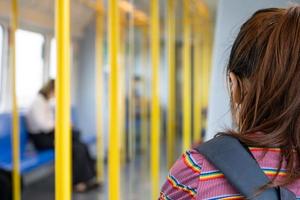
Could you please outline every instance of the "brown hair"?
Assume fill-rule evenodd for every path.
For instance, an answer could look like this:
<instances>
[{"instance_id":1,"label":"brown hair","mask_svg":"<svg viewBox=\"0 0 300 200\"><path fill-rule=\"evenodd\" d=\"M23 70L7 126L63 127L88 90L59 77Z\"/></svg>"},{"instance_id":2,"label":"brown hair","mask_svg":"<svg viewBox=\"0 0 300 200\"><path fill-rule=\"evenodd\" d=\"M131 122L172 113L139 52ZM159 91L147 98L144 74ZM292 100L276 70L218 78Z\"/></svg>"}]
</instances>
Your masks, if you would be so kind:
<instances>
[{"instance_id":1,"label":"brown hair","mask_svg":"<svg viewBox=\"0 0 300 200\"><path fill-rule=\"evenodd\" d=\"M55 88L55 81L56 80L52 79L50 80L46 83L43 86L40 90L39 93L40 94L46 98L47 99L51 98L50 97L50 93L53 92L54 92Z\"/></svg>"},{"instance_id":2,"label":"brown hair","mask_svg":"<svg viewBox=\"0 0 300 200\"><path fill-rule=\"evenodd\" d=\"M241 100L238 111L237 130L230 130L229 133L237 137L244 143L249 146L262 147L277 147L281 148L281 161L278 166L278 173L283 164L283 159L286 163L287 175L280 183L274 183L275 177L266 187L284 186L289 184L300 178L300 84L300 6L294 6L287 9L272 8L257 11L241 28L236 40L233 45L227 69L227 73L233 72L237 76L241 95ZM236 111L232 103L232 109L233 113Z\"/></svg>"}]
</instances>

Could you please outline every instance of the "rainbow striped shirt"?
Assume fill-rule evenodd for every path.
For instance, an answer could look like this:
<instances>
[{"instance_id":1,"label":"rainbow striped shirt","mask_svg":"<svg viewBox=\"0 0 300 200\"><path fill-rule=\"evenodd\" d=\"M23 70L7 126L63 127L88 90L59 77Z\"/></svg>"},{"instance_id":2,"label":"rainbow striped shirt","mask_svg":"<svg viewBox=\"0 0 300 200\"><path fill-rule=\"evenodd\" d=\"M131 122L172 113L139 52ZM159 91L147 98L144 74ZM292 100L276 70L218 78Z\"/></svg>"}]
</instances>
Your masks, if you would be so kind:
<instances>
[{"instance_id":1,"label":"rainbow striped shirt","mask_svg":"<svg viewBox=\"0 0 300 200\"><path fill-rule=\"evenodd\" d=\"M159 200L186 200L190 199L199 200L227 200L246 199L238 193L227 181L223 174L205 159L206 158L194 150L190 150L181 156L170 170L168 177L161 190ZM275 178L280 157L280 149L272 148L267 149L259 148L249 148L257 161L264 172L270 179ZM298 199L300 199L300 179L287 187L289 189L296 194ZM275 181L280 180L286 173L285 169L281 169Z\"/></svg>"}]
</instances>

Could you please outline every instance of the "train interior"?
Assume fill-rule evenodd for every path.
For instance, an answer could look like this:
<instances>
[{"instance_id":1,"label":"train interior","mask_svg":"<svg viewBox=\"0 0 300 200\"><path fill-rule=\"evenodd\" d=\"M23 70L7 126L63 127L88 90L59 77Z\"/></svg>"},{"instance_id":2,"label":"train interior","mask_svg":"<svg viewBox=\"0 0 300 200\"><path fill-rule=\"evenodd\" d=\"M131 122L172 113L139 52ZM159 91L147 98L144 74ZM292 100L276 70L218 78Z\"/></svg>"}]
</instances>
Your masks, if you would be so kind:
<instances>
[{"instance_id":1,"label":"train interior","mask_svg":"<svg viewBox=\"0 0 300 200\"><path fill-rule=\"evenodd\" d=\"M86 193L73 192L72 199L79 200L108 199L108 195L110 175L109 170L110 149L119 149L120 167L119 189L120 199L156 199L150 197L158 191L165 180L171 166L182 153L193 146L213 137L215 133L224 127L232 125L229 110L229 99L224 71L233 39L242 21L255 10L266 7L284 7L300 1L270 0L165 0L157 1L158 8L158 21L155 22L153 9L155 0L117 0L119 23L116 28L119 38L112 45L110 25L110 0L70 0L70 96L71 126L79 130L81 139L88 147L96 161L101 153L102 171L101 186ZM57 52L59 43L56 38L58 32L56 24L57 0L18 0L18 12L14 13L12 0L0 0L0 168L8 172L13 172L12 111L14 93L16 95L19 120L20 175L22 195L23 200L55 200L55 150L37 152L29 137L26 122L26 112L44 83L51 79L57 79ZM117 60L118 66L118 119L111 119L111 89L110 80L112 75L111 60L111 45L118 46ZM160 136L153 141L153 115L156 100L158 100ZM12 58L12 22L14 14L18 14L17 27L15 34L15 72L11 66ZM118 125L120 145L110 146L111 133L110 125L114 123ZM159 176L157 186L153 175L153 164L157 158ZM158 39L158 48L154 50L155 33ZM153 70L156 66L160 76L156 77ZM152 56L158 52L158 58L155 63ZM101 133L101 146L97 141ZM158 94L158 99L153 98L154 94ZM14 72L15 82L11 78ZM53 110L56 103L53 99ZM155 151L156 146L160 151ZM158 90L152 90L157 86Z\"/></svg>"}]
</instances>

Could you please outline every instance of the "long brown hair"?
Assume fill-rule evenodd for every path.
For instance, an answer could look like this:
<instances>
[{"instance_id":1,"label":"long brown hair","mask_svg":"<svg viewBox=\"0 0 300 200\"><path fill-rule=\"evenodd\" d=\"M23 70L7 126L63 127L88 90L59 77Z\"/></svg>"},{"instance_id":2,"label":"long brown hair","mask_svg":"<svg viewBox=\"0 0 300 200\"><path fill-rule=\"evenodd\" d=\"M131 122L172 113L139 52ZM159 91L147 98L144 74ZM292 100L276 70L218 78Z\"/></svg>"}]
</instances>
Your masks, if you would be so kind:
<instances>
[{"instance_id":1,"label":"long brown hair","mask_svg":"<svg viewBox=\"0 0 300 200\"><path fill-rule=\"evenodd\" d=\"M55 88L55 80L53 79L49 79L51 80L47 81L39 91L39 95L40 94L47 99L51 98L50 97L51 92L54 92Z\"/></svg>"},{"instance_id":2,"label":"long brown hair","mask_svg":"<svg viewBox=\"0 0 300 200\"><path fill-rule=\"evenodd\" d=\"M275 177L268 185L268 187L283 186L287 185L300 178L300 167L299 163L300 159L300 6L294 6L287 9L271 8L257 11L241 28L236 40L233 45L227 69L227 73L233 72L237 77L241 95L241 101L238 110L237 130L230 130L229 133L237 137L244 143L249 146L262 147L266 148L273 147L277 147L281 148L281 161L278 165L278 172L285 161L287 173L283 181L274 183ZM233 114L237 110L232 102L232 108Z\"/></svg>"}]
</instances>

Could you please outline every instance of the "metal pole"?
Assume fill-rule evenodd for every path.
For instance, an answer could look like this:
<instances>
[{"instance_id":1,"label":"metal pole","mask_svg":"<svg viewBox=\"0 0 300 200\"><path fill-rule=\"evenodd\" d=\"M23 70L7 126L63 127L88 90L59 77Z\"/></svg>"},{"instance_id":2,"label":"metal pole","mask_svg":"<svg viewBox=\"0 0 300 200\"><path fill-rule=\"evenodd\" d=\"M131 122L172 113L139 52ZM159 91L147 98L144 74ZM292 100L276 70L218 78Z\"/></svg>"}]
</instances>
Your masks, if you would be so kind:
<instances>
[{"instance_id":1,"label":"metal pole","mask_svg":"<svg viewBox=\"0 0 300 200\"><path fill-rule=\"evenodd\" d=\"M175 56L175 51L176 47L175 40L175 31L176 33L175 23L176 19L175 18L175 8L176 8L174 0L168 0L167 15L167 20L168 38L167 42L168 50L168 57L169 79L169 83L168 106L168 111L167 138L167 165L169 169L172 165L174 161L175 138L176 128L176 101L175 103L176 95L176 79Z\"/></svg>"},{"instance_id":2,"label":"metal pole","mask_svg":"<svg viewBox=\"0 0 300 200\"><path fill-rule=\"evenodd\" d=\"M151 23L150 27L151 31L151 48L152 70L152 96L151 119L151 172L152 200L157 199L159 194L159 171L160 159L159 155L160 151L160 108L159 75L160 53L160 48L159 15L159 0L151 0Z\"/></svg>"},{"instance_id":3,"label":"metal pole","mask_svg":"<svg viewBox=\"0 0 300 200\"><path fill-rule=\"evenodd\" d=\"M193 129L194 127L193 134L194 138L193 139L194 142L201 142L202 136L202 105L201 92L203 92L201 89L201 68L204 66L200 63L203 57L201 54L202 53L201 48L202 47L201 40L201 27L198 19L196 19L200 17L196 16L198 17L195 17L194 30L194 49L193 53L194 65L193 75L194 101L194 107L193 112L194 116L193 121Z\"/></svg>"},{"instance_id":4,"label":"metal pole","mask_svg":"<svg viewBox=\"0 0 300 200\"><path fill-rule=\"evenodd\" d=\"M104 29L103 25L104 25L103 15L104 15L103 11L100 10L100 5L102 5L102 0L98 0L98 3L97 1L99 7L96 11L96 42L95 55L96 61L95 59L96 65L96 105L97 127L97 179L100 183L104 182L104 152L103 145L104 147L103 134L103 83L104 85L103 76L103 45Z\"/></svg>"},{"instance_id":5,"label":"metal pole","mask_svg":"<svg viewBox=\"0 0 300 200\"><path fill-rule=\"evenodd\" d=\"M211 36L209 22L206 22L206 25L204 31L204 38L203 43L204 41L203 57L204 57L203 61L204 63L203 74L204 86L203 84L205 97L204 100L204 104L207 108L208 102L208 97L209 91L208 93L209 87L209 76L210 72L211 56Z\"/></svg>"},{"instance_id":6,"label":"metal pole","mask_svg":"<svg viewBox=\"0 0 300 200\"><path fill-rule=\"evenodd\" d=\"M71 171L72 167L71 154L72 145L71 140L71 133L70 126L71 128L70 117L70 0L56 0L56 30L57 52L57 67L56 90L56 117L55 140L55 159L56 157L55 166L55 184L56 200L71 200Z\"/></svg>"},{"instance_id":7,"label":"metal pole","mask_svg":"<svg viewBox=\"0 0 300 200\"><path fill-rule=\"evenodd\" d=\"M191 147L191 142L191 90L191 32L190 13L189 0L183 0L183 21L184 25L183 30L184 43L183 50L183 100L183 149L184 151Z\"/></svg>"},{"instance_id":8,"label":"metal pole","mask_svg":"<svg viewBox=\"0 0 300 200\"><path fill-rule=\"evenodd\" d=\"M206 110L208 105L209 85L209 79L211 58L210 54L211 50L211 43L210 41L211 37L209 33L209 28L207 23L202 27L204 27L203 32L203 46L202 53L203 59L202 63L203 65L201 68L201 89L202 87L201 92L201 100L202 124L203 128L206 128L206 121L207 119L205 115L205 108Z\"/></svg>"},{"instance_id":9,"label":"metal pole","mask_svg":"<svg viewBox=\"0 0 300 200\"><path fill-rule=\"evenodd\" d=\"M110 0L109 3L109 50L110 76L110 117L109 124L110 128L109 146L109 156L108 160L109 168L109 200L118 200L120 197L120 152L119 145L120 141L119 128L119 107L118 103L119 91L118 93L119 85L119 76L118 72L119 68L118 64L119 50L119 25L120 27L119 18L119 13L118 0Z\"/></svg>"},{"instance_id":10,"label":"metal pole","mask_svg":"<svg viewBox=\"0 0 300 200\"><path fill-rule=\"evenodd\" d=\"M56 160L55 164L56 172L56 181L55 187L56 195L56 199L61 200L66 200L71 199L71 148L72 150L71 143L70 118L70 4L69 0L56 0L56 28L57 50L57 69L56 92L56 103L57 107L56 112L55 151L56 155L55 154Z\"/></svg>"},{"instance_id":11,"label":"metal pole","mask_svg":"<svg viewBox=\"0 0 300 200\"><path fill-rule=\"evenodd\" d=\"M203 65L201 69L201 85L202 89L201 98L201 106L202 104L201 111L203 116L202 117L202 124L203 128L206 128L206 120L207 120L204 114L205 114L205 109L207 108L208 104L208 87L209 78L210 62L210 58L209 54L210 48L208 43L210 39L210 36L208 35L206 23L203 27L203 31L202 32L203 36L202 53L202 65Z\"/></svg>"},{"instance_id":12,"label":"metal pole","mask_svg":"<svg viewBox=\"0 0 300 200\"><path fill-rule=\"evenodd\" d=\"M13 163L13 175L12 173L13 181L13 196L14 200L19 200L21 199L21 195L20 172L20 152L19 129L19 119L17 102L16 87L16 32L18 25L18 17L19 13L18 8L18 2L17 0L13 0L12 3L12 15L10 35L10 54L12 74L11 80L12 82L12 141Z\"/></svg>"}]
</instances>

